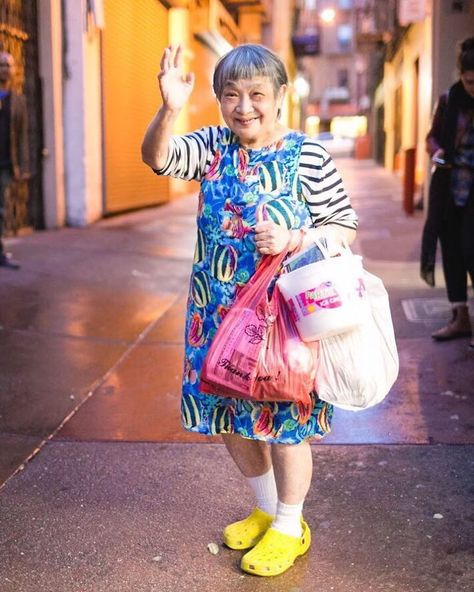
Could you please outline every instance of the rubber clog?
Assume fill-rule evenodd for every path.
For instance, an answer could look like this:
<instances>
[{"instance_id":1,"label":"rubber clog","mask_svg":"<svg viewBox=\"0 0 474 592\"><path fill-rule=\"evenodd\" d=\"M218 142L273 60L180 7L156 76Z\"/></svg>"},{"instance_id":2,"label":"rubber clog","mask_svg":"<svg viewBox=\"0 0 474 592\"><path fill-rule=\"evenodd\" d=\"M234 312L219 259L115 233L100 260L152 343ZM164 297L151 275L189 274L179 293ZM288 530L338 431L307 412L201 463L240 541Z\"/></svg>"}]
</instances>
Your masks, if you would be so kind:
<instances>
[{"instance_id":1,"label":"rubber clog","mask_svg":"<svg viewBox=\"0 0 474 592\"><path fill-rule=\"evenodd\" d=\"M293 537L280 532L272 528L268 529L258 544L250 551L243 556L241 562L241 569L247 573L262 576L275 576L283 573L289 569L294 563L296 558L306 553L310 547L311 541L311 535L310 530L306 522L302 521L303 532L301 537Z\"/></svg>"},{"instance_id":2,"label":"rubber clog","mask_svg":"<svg viewBox=\"0 0 474 592\"><path fill-rule=\"evenodd\" d=\"M232 523L224 529L223 538L224 544L230 548L237 550L248 549L256 545L271 525L275 517L255 507L248 517L240 521Z\"/></svg>"}]
</instances>

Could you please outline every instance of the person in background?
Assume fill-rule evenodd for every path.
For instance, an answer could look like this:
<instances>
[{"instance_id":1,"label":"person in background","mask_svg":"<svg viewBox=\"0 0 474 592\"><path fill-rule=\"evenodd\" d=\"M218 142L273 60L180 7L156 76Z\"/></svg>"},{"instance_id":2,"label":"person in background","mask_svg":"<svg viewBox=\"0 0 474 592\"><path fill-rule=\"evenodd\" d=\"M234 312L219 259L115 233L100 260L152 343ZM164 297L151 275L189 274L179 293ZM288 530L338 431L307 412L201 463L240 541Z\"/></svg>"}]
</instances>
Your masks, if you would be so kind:
<instances>
[{"instance_id":1,"label":"person in background","mask_svg":"<svg viewBox=\"0 0 474 592\"><path fill-rule=\"evenodd\" d=\"M427 150L435 167L430 184L429 207L422 240L421 275L430 285L434 285L434 273L436 246L438 237L441 245L443 269L449 302L452 307L452 317L448 324L432 333L433 340L440 341L470 337L472 330L467 303L467 276L474 287L474 36L461 42L458 60L460 78L447 92L440 96L434 114L431 128L427 136ZM469 348L474 349L474 340L471 339Z\"/></svg>"},{"instance_id":2,"label":"person in background","mask_svg":"<svg viewBox=\"0 0 474 592\"><path fill-rule=\"evenodd\" d=\"M311 404L255 402L206 394L200 390L200 372L207 352L221 322L239 292L255 273L263 256L276 255L288 247L294 251L303 236L308 245L317 237L325 237L341 245L354 240L357 218L330 155L320 146L302 133L287 128L279 121L288 79L286 70L279 57L262 45L246 44L235 48L220 59L215 68L213 86L226 126L205 127L184 136L172 136L173 124L193 91L193 74L183 74L181 67L182 48L170 46L165 50L158 75L162 105L148 126L142 145L142 159L157 173L201 182L197 211L197 240L190 285L185 333L185 353L181 409L184 428L205 435L221 434L229 453L255 494L255 507L247 517L226 526L223 535L224 543L232 549L247 550L241 559L241 569L254 575L275 576L289 569L297 558L308 550L311 540L310 530L302 515L303 504L311 483L312 473L311 440L322 438L330 429L333 406L320 400L314 391L310 394ZM267 214L266 221L258 216L263 206Z\"/></svg>"},{"instance_id":3,"label":"person in background","mask_svg":"<svg viewBox=\"0 0 474 592\"><path fill-rule=\"evenodd\" d=\"M0 51L0 266L15 269L21 267L6 252L2 239L5 227L6 194L13 180L24 181L29 178L29 165L27 135L27 114L26 101L24 96L13 91L12 86L15 64L13 56L8 52Z\"/></svg>"}]
</instances>

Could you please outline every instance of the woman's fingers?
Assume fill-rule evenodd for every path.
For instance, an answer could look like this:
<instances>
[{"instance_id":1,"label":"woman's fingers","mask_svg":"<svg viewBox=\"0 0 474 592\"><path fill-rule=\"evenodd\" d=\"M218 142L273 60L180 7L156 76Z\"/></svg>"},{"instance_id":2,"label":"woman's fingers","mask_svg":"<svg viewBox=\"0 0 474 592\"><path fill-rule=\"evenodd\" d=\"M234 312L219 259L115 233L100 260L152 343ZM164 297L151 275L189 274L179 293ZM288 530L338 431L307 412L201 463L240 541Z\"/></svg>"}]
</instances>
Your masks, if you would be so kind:
<instances>
[{"instance_id":1,"label":"woman's fingers","mask_svg":"<svg viewBox=\"0 0 474 592\"><path fill-rule=\"evenodd\" d=\"M174 61L173 59L174 67L178 68L180 67L182 51L183 49L181 45L179 44L176 48L174 55Z\"/></svg>"},{"instance_id":2,"label":"woman's fingers","mask_svg":"<svg viewBox=\"0 0 474 592\"><path fill-rule=\"evenodd\" d=\"M175 46L170 44L164 51L160 63L160 71L159 75L160 80L164 75L171 74L189 86L193 86L194 82L194 73L189 73L185 74L179 71L182 66L182 62L183 46L179 45Z\"/></svg>"},{"instance_id":3,"label":"woman's fingers","mask_svg":"<svg viewBox=\"0 0 474 592\"><path fill-rule=\"evenodd\" d=\"M275 235L275 230L272 226L272 223L268 222L261 222L256 225L255 230L255 239L257 243L263 241L268 241L273 239Z\"/></svg>"},{"instance_id":4,"label":"woman's fingers","mask_svg":"<svg viewBox=\"0 0 474 592\"><path fill-rule=\"evenodd\" d=\"M180 66L182 53L183 49L181 45L173 46L175 45L169 45L164 51L160 63L160 67L162 72L164 73L168 72L171 68L179 68Z\"/></svg>"},{"instance_id":5,"label":"woman's fingers","mask_svg":"<svg viewBox=\"0 0 474 592\"><path fill-rule=\"evenodd\" d=\"M255 236L255 243L258 250L262 253L269 253L274 254L278 246L278 242L275 235L272 231L260 230Z\"/></svg>"},{"instance_id":6,"label":"woman's fingers","mask_svg":"<svg viewBox=\"0 0 474 592\"><path fill-rule=\"evenodd\" d=\"M274 255L280 253L285 248L289 241L290 234L287 228L276 224L271 221L263 221L257 223L255 229L255 243L257 248L261 253Z\"/></svg>"},{"instance_id":7,"label":"woman's fingers","mask_svg":"<svg viewBox=\"0 0 474 592\"><path fill-rule=\"evenodd\" d=\"M163 72L165 71L167 62L167 53L169 52L168 48L165 48L160 61L160 71Z\"/></svg>"},{"instance_id":8,"label":"woman's fingers","mask_svg":"<svg viewBox=\"0 0 474 592\"><path fill-rule=\"evenodd\" d=\"M275 224L271 221L258 221L255 227L255 231L257 234L263 232L267 232Z\"/></svg>"}]
</instances>

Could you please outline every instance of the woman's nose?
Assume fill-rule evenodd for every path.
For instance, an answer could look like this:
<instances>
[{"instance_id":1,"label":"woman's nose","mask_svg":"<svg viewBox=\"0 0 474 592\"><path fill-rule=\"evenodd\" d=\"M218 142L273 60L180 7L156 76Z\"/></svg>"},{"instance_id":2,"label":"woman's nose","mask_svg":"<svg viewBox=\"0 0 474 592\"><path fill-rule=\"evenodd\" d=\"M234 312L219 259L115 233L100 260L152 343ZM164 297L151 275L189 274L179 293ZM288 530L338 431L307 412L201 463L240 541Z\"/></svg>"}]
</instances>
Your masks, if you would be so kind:
<instances>
[{"instance_id":1,"label":"woman's nose","mask_svg":"<svg viewBox=\"0 0 474 592\"><path fill-rule=\"evenodd\" d=\"M245 96L241 96L237 106L238 111L241 113L245 113L250 111L251 109L251 104L250 97L243 95Z\"/></svg>"}]
</instances>

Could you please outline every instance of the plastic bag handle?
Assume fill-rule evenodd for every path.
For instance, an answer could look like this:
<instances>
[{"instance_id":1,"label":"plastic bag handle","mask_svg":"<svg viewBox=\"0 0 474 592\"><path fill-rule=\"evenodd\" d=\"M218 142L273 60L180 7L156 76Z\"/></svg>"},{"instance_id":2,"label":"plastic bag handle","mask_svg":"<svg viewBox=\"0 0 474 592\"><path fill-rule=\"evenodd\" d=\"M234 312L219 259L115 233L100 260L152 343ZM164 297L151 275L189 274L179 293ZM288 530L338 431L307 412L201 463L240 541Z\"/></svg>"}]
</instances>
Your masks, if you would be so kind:
<instances>
[{"instance_id":1,"label":"plastic bag handle","mask_svg":"<svg viewBox=\"0 0 474 592\"><path fill-rule=\"evenodd\" d=\"M319 248L325 259L327 259L336 256L353 255L352 251L347 241L343 239L342 243L338 250L338 255L331 255L328 244L328 240L324 237L318 237L314 238L312 242Z\"/></svg>"}]
</instances>

